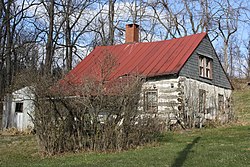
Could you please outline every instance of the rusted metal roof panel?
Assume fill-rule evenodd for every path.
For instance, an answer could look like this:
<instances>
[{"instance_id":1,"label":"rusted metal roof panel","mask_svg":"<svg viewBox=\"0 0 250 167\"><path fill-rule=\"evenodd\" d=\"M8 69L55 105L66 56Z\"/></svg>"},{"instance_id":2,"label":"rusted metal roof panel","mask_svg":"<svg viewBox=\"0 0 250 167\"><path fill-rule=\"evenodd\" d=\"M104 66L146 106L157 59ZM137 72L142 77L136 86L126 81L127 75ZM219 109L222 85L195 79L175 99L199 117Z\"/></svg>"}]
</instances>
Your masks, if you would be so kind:
<instances>
[{"instance_id":1,"label":"rusted metal roof panel","mask_svg":"<svg viewBox=\"0 0 250 167\"><path fill-rule=\"evenodd\" d=\"M97 47L84 59L73 69L66 75L66 79L73 83L81 83L83 78L93 77L101 79L103 76L103 71L105 69L105 65L107 65L107 57L112 57L113 68L109 71L109 79L113 79L117 78L121 76L132 74L140 75L145 77L149 77L162 75L175 74L179 72L185 63L206 35L206 33L202 33L174 39L156 42L140 43L125 44L110 46L101 46Z\"/></svg>"}]
</instances>

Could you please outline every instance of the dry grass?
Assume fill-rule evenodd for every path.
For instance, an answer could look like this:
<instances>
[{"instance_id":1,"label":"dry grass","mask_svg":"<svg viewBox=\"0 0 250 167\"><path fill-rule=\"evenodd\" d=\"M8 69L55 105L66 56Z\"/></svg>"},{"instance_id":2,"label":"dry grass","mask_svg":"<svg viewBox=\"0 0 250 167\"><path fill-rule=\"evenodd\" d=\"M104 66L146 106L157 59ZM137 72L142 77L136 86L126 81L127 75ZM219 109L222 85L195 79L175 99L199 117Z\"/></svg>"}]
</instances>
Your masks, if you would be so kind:
<instances>
[{"instance_id":1,"label":"dry grass","mask_svg":"<svg viewBox=\"0 0 250 167\"><path fill-rule=\"evenodd\" d=\"M32 134L32 129L30 128L28 128L23 131L21 131L15 128L8 128L10 129L6 129L2 131L0 131L0 135L7 136L13 136L18 135L16 136L24 135L28 135Z\"/></svg>"}]
</instances>

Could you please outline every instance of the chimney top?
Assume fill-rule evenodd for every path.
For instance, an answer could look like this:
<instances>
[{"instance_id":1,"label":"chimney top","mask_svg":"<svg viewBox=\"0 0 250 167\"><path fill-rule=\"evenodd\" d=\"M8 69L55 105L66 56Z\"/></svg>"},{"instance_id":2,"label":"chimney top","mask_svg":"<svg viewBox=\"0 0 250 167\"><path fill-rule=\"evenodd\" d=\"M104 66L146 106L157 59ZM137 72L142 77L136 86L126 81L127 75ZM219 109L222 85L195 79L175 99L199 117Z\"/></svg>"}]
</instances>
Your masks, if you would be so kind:
<instances>
[{"instance_id":1,"label":"chimney top","mask_svg":"<svg viewBox=\"0 0 250 167\"><path fill-rule=\"evenodd\" d=\"M126 43L130 43L139 42L139 25L135 24L127 24L126 27L126 32L125 41Z\"/></svg>"}]
</instances>

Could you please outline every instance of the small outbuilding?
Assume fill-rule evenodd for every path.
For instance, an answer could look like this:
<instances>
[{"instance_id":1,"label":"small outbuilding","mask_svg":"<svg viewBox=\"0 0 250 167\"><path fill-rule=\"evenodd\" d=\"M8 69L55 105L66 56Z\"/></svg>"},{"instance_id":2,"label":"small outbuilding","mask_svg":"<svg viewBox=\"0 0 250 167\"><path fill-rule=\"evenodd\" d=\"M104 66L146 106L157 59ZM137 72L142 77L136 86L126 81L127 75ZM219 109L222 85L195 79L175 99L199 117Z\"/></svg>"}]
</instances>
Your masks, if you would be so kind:
<instances>
[{"instance_id":1,"label":"small outbuilding","mask_svg":"<svg viewBox=\"0 0 250 167\"><path fill-rule=\"evenodd\" d=\"M18 90L14 92L10 95L5 96L5 98L3 102L3 110L2 123L2 127L3 129L10 128L16 128L21 131L32 128L34 127L31 117L33 115L34 109L34 95L32 91L31 87L25 87L23 88Z\"/></svg>"}]
</instances>

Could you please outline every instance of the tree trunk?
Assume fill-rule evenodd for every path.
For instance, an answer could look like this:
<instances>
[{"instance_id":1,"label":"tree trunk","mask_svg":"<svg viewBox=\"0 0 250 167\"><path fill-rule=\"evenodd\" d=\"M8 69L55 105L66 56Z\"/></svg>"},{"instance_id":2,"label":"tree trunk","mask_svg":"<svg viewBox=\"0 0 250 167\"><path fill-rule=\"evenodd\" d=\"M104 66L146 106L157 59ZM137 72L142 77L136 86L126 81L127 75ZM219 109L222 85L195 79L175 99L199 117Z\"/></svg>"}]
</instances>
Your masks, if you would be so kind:
<instances>
[{"instance_id":1,"label":"tree trunk","mask_svg":"<svg viewBox=\"0 0 250 167\"><path fill-rule=\"evenodd\" d=\"M49 13L49 31L47 40L46 49L45 67L45 73L46 75L50 75L51 73L52 66L53 54L54 54L53 47L53 32L54 16L54 0L50 0Z\"/></svg>"},{"instance_id":2,"label":"tree trunk","mask_svg":"<svg viewBox=\"0 0 250 167\"><path fill-rule=\"evenodd\" d=\"M10 9L12 1L8 1L6 11L5 9L6 14L5 18L6 18L6 38L7 40L5 53L6 52L5 56L6 58L6 83L8 90L8 92L12 91L11 90L12 77L11 58L12 53L11 48L13 39L12 41L12 37L10 20ZM6 107L4 112L5 118L6 123L5 121L3 128L8 128L13 127L13 119L14 115L11 112L11 95L12 94L8 93L6 96Z\"/></svg>"},{"instance_id":3,"label":"tree trunk","mask_svg":"<svg viewBox=\"0 0 250 167\"><path fill-rule=\"evenodd\" d=\"M115 1L113 0L109 0L109 39L108 43L109 45L113 45L114 43L114 5Z\"/></svg>"},{"instance_id":4,"label":"tree trunk","mask_svg":"<svg viewBox=\"0 0 250 167\"><path fill-rule=\"evenodd\" d=\"M224 43L224 49L223 47L224 59L223 58L224 62L223 66L226 73L228 72L229 63L228 62L228 44L225 40Z\"/></svg>"},{"instance_id":5,"label":"tree trunk","mask_svg":"<svg viewBox=\"0 0 250 167\"><path fill-rule=\"evenodd\" d=\"M72 50L71 35L70 20L70 16L69 18L70 12L71 0L69 0L67 4L66 4L67 6L65 19L66 21L66 30L65 28L66 32L65 31L66 35L66 70L67 72L71 70L72 68Z\"/></svg>"},{"instance_id":6,"label":"tree trunk","mask_svg":"<svg viewBox=\"0 0 250 167\"><path fill-rule=\"evenodd\" d=\"M14 113L12 111L12 97L11 93L7 93L5 97L5 110L2 112L4 112L3 115L3 129L6 129L14 127Z\"/></svg>"}]
</instances>

